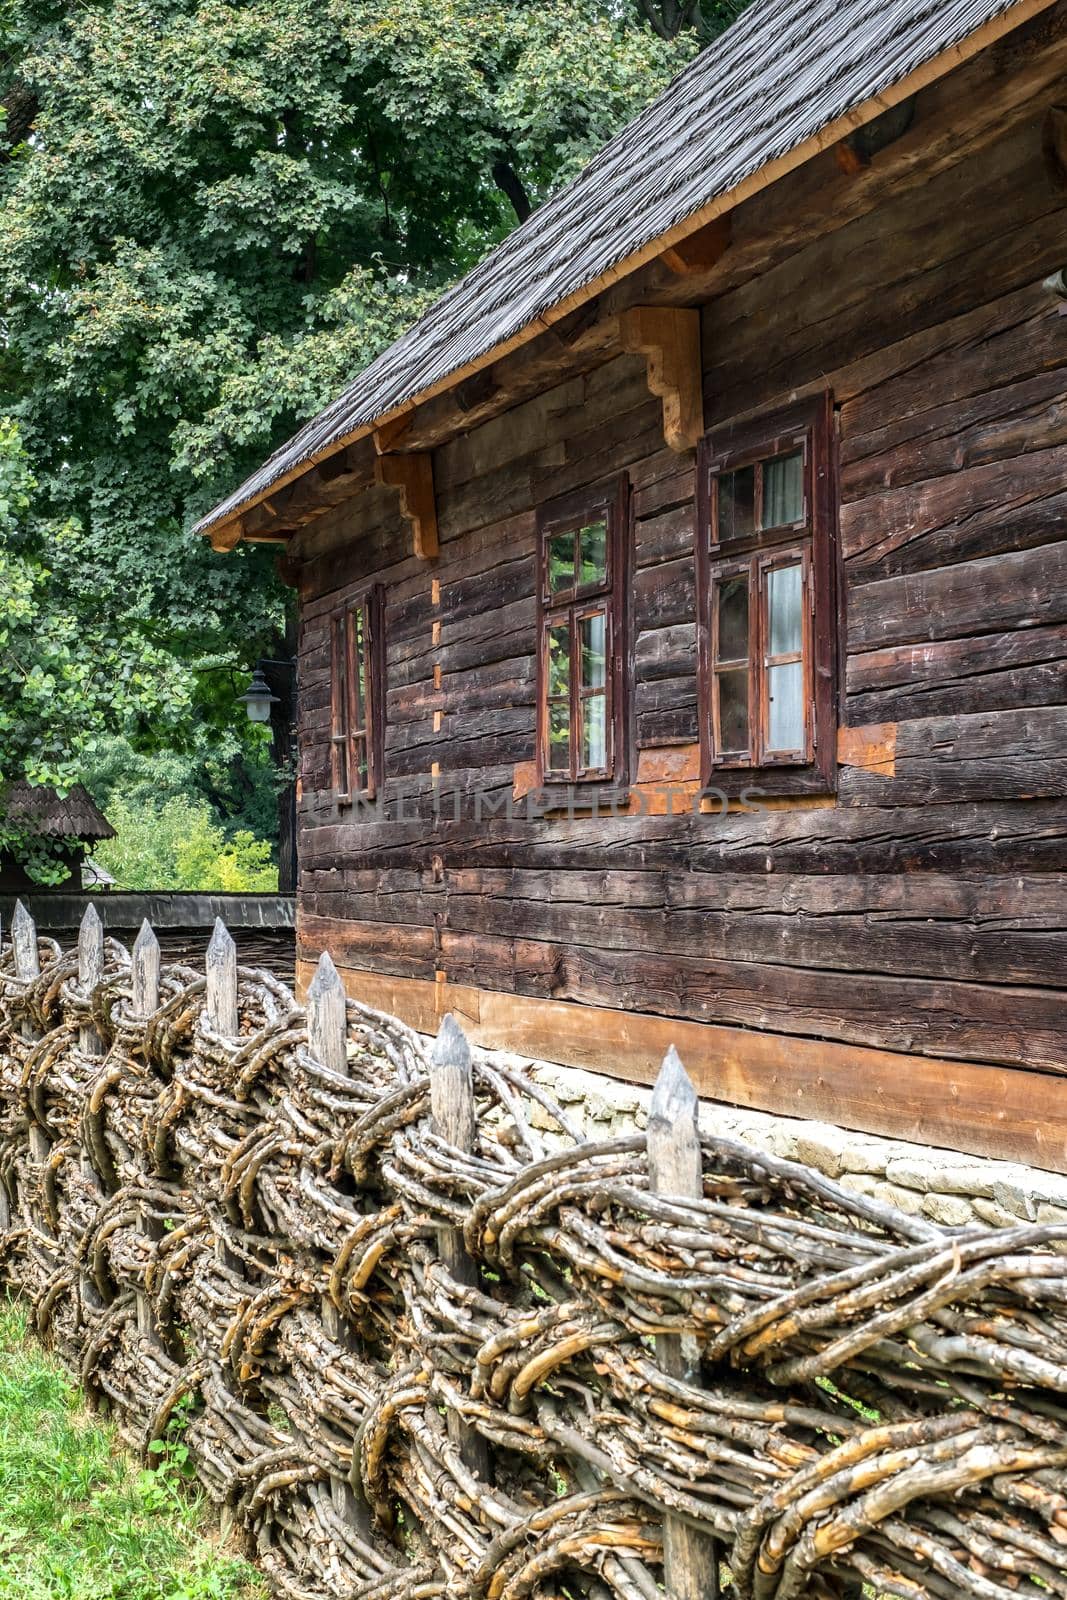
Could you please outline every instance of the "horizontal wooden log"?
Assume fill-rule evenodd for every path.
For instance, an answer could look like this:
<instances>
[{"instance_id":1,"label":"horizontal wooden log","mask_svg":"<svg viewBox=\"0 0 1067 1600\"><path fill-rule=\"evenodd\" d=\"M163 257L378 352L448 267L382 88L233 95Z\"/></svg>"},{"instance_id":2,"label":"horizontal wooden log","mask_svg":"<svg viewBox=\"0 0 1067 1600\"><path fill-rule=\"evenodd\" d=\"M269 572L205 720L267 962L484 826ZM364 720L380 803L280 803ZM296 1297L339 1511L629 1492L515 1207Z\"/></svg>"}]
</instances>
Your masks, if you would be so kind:
<instances>
[{"instance_id":1,"label":"horizontal wooden log","mask_svg":"<svg viewBox=\"0 0 1067 1600\"><path fill-rule=\"evenodd\" d=\"M817 809L798 811L737 812L727 815L623 817L532 822L489 815L476 822L471 807L433 832L422 823L326 821L307 830L301 861L304 869L356 862L377 870L422 863L427 867L438 853L457 865L599 870L726 871L762 876L777 872L839 876L855 873L963 872L974 873L1062 871L1067 840L1067 803L1060 799L1043 801Z\"/></svg>"},{"instance_id":2,"label":"horizontal wooden log","mask_svg":"<svg viewBox=\"0 0 1067 1600\"><path fill-rule=\"evenodd\" d=\"M848 722L867 723L1067 703L1067 624L1027 628L1017 632L905 644L853 654L847 660L845 717Z\"/></svg>"},{"instance_id":3,"label":"horizontal wooden log","mask_svg":"<svg viewBox=\"0 0 1067 1600\"><path fill-rule=\"evenodd\" d=\"M487 911L477 929L436 928L436 944L427 929L309 917L298 924L299 954L324 944L337 952L338 964L361 965L392 974L420 975L434 949L434 970L443 970L451 981L591 1005L621 1007L659 1015L831 1039L911 1052L1067 1073L1067 1025L1062 990L901 976L885 971L822 969L715 956L614 948L538 938L536 924L515 935L482 932L491 919Z\"/></svg>"},{"instance_id":4,"label":"horizontal wooden log","mask_svg":"<svg viewBox=\"0 0 1067 1600\"><path fill-rule=\"evenodd\" d=\"M843 805L933 804L1067 795L1067 707L1054 706L951 717L928 717L897 725L893 773L872 768L842 767L839 776L839 798Z\"/></svg>"},{"instance_id":5,"label":"horizontal wooden log","mask_svg":"<svg viewBox=\"0 0 1067 1600\"><path fill-rule=\"evenodd\" d=\"M950 565L935 571L851 585L847 594L849 653L894 644L916 643L971 636L981 637L1067 622L1067 540L1033 549Z\"/></svg>"},{"instance_id":6,"label":"horizontal wooden log","mask_svg":"<svg viewBox=\"0 0 1067 1600\"><path fill-rule=\"evenodd\" d=\"M443 930L542 940L597 949L694 956L861 974L867 972L1053 987L1067 987L1067 875L964 879L938 874L914 874L903 880L884 875L839 881L826 877L774 877L763 880L704 874L665 878L658 873L581 873L451 869L442 862L439 873L411 874L404 887L379 888L361 873L310 874L301 899L305 913L354 922L409 926L439 922Z\"/></svg>"},{"instance_id":7,"label":"horizontal wooden log","mask_svg":"<svg viewBox=\"0 0 1067 1600\"><path fill-rule=\"evenodd\" d=\"M952 469L944 475L890 489L841 507L840 525L841 546L852 584L958 563L1049 544L1055 541L1067 515L1067 444L973 467Z\"/></svg>"}]
</instances>

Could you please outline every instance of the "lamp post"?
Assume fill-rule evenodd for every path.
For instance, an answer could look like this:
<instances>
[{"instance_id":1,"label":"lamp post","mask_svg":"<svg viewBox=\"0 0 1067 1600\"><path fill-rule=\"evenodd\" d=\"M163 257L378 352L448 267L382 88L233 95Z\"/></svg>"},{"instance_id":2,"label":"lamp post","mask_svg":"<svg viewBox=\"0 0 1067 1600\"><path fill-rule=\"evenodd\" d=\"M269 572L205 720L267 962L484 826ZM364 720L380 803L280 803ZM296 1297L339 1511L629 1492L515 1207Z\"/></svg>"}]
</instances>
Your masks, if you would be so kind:
<instances>
[{"instance_id":1,"label":"lamp post","mask_svg":"<svg viewBox=\"0 0 1067 1600\"><path fill-rule=\"evenodd\" d=\"M256 663L249 688L238 699L252 723L271 726L271 751L275 763L286 771L287 778L278 795L278 843L279 893L295 893L297 878L296 832L296 788L292 765L295 747L294 732L294 708L295 662L291 660L272 660L263 658Z\"/></svg>"}]
</instances>

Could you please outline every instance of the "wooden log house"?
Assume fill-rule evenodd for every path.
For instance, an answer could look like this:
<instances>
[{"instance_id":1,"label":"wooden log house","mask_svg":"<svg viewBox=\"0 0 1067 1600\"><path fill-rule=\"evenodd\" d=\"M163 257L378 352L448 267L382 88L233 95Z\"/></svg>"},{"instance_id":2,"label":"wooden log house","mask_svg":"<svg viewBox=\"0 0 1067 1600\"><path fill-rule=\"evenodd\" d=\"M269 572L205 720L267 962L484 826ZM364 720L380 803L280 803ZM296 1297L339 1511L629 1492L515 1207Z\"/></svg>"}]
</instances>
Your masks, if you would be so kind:
<instances>
[{"instance_id":1,"label":"wooden log house","mask_svg":"<svg viewBox=\"0 0 1067 1600\"><path fill-rule=\"evenodd\" d=\"M1067 538L1067 3L1042 0L758 0L664 94L199 527L221 551L244 539L277 543L300 597L301 867L297 930L303 967L328 947L351 993L430 1032L453 1010L476 1041L642 1080L676 1043L703 1095L1067 1171Z\"/></svg>"}]
</instances>

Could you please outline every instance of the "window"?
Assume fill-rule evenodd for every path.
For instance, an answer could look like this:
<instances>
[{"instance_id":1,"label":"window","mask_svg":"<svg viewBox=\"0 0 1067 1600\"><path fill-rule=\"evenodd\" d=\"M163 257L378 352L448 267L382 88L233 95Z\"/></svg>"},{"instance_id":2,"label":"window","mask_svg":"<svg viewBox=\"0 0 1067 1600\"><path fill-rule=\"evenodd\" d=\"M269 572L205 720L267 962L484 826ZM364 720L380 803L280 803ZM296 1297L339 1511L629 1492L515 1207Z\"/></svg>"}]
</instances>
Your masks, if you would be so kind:
<instances>
[{"instance_id":1,"label":"window","mask_svg":"<svg viewBox=\"0 0 1067 1600\"><path fill-rule=\"evenodd\" d=\"M698 536L698 629L703 780L721 787L732 771L758 776L774 792L808 792L828 786L834 773L835 560L830 401L828 396L739 429L711 433L703 442L700 458Z\"/></svg>"},{"instance_id":2,"label":"window","mask_svg":"<svg viewBox=\"0 0 1067 1600\"><path fill-rule=\"evenodd\" d=\"M570 496L542 509L538 521L539 666L538 671L538 780L542 785L626 781L623 661L625 655L626 573L629 538L629 483L624 477L602 490Z\"/></svg>"},{"instance_id":3,"label":"window","mask_svg":"<svg viewBox=\"0 0 1067 1600\"><path fill-rule=\"evenodd\" d=\"M378 585L348 599L330 618L331 658L331 761L332 785L337 801L344 803L356 798L373 799L381 779L383 746L384 675L382 668L382 591Z\"/></svg>"}]
</instances>

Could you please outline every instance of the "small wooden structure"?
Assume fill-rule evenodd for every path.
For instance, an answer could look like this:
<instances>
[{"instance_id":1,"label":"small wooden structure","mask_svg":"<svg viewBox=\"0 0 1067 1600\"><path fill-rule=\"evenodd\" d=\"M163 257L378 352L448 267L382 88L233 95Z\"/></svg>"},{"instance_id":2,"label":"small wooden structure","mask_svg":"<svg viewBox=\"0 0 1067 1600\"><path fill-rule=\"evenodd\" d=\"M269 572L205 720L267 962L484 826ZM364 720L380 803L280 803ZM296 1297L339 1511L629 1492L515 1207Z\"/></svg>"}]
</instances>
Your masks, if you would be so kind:
<instances>
[{"instance_id":1,"label":"small wooden structure","mask_svg":"<svg viewBox=\"0 0 1067 1600\"><path fill-rule=\"evenodd\" d=\"M1067 705L1067 277L1067 4L965 0L931 9L917 0L759 0L646 112L201 525L219 549L245 538L278 543L301 602L300 955L329 947L351 993L431 1031L452 1010L479 1041L639 1078L676 1041L704 1095L1067 1169Z\"/></svg>"},{"instance_id":2,"label":"small wooden structure","mask_svg":"<svg viewBox=\"0 0 1067 1600\"><path fill-rule=\"evenodd\" d=\"M82 889L82 868L91 843L114 837L114 829L83 787L77 784L63 797L49 786L35 786L21 781L7 785L2 797L4 816L42 838L61 840L61 862L68 876L54 888L70 892ZM21 864L0 852L0 895L40 891Z\"/></svg>"}]
</instances>

